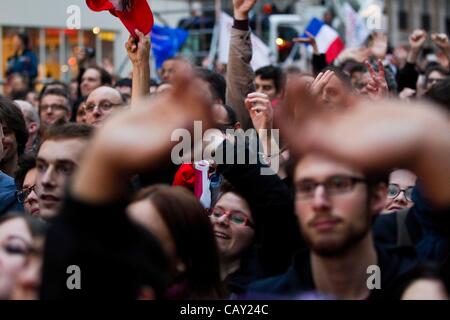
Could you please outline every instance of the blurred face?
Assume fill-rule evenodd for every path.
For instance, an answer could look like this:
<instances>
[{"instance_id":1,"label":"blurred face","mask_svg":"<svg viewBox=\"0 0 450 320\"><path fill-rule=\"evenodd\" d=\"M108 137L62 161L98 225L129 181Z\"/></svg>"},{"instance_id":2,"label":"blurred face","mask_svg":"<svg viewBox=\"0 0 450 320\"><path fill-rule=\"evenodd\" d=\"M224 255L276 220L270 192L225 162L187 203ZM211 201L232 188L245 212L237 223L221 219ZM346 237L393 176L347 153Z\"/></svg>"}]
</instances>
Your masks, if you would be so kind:
<instances>
[{"instance_id":1,"label":"blurred face","mask_svg":"<svg viewBox=\"0 0 450 320\"><path fill-rule=\"evenodd\" d=\"M313 252L320 256L337 256L343 254L369 234L373 216L384 203L384 198L381 203L375 202L371 203L368 194L368 188L364 182L363 173L348 166L329 159L313 155L309 155L301 159L296 168L294 178L296 189L296 212L301 228L302 233ZM354 182L348 181L350 177Z\"/></svg>"},{"instance_id":2,"label":"blurred face","mask_svg":"<svg viewBox=\"0 0 450 320\"><path fill-rule=\"evenodd\" d=\"M69 122L71 115L71 108L68 101L65 97L51 94L50 94L43 97L41 101L40 110L40 117L41 121L44 126L49 126L61 119L65 122Z\"/></svg>"},{"instance_id":3,"label":"blurred face","mask_svg":"<svg viewBox=\"0 0 450 320\"><path fill-rule=\"evenodd\" d=\"M105 119L120 106L123 106L123 102L120 93L116 90L112 88L104 86L96 89L89 95L85 105L86 119L86 123L95 126L100 126Z\"/></svg>"},{"instance_id":4,"label":"blurred face","mask_svg":"<svg viewBox=\"0 0 450 320\"><path fill-rule=\"evenodd\" d=\"M255 77L255 82L256 92L261 93L268 95L270 100L273 100L277 98L278 94L275 84L274 80L270 79L263 79L259 76Z\"/></svg>"},{"instance_id":5,"label":"blurred face","mask_svg":"<svg viewBox=\"0 0 450 320\"><path fill-rule=\"evenodd\" d=\"M227 260L233 260L239 258L246 250L250 248L253 243L255 233L254 229L242 221L247 221L253 225L250 209L246 201L238 195L229 192L222 196L215 206L211 215L211 220L221 258Z\"/></svg>"},{"instance_id":6,"label":"blurred face","mask_svg":"<svg viewBox=\"0 0 450 320\"><path fill-rule=\"evenodd\" d=\"M426 83L426 87L427 91L431 89L434 85L442 81L443 80L447 79L447 77L445 75L438 71L434 71L430 73Z\"/></svg>"},{"instance_id":7,"label":"blurred face","mask_svg":"<svg viewBox=\"0 0 450 320\"><path fill-rule=\"evenodd\" d=\"M173 267L177 259L176 246L173 238L168 227L162 218L160 213L150 200L146 199L128 205L127 212L131 219L144 227L153 234L160 243L164 251L169 258Z\"/></svg>"},{"instance_id":8,"label":"blurred face","mask_svg":"<svg viewBox=\"0 0 450 320\"><path fill-rule=\"evenodd\" d=\"M3 126L3 157L2 161L6 162L11 161L16 157L18 156L18 146L16 138L14 132L4 125Z\"/></svg>"},{"instance_id":9,"label":"blurred face","mask_svg":"<svg viewBox=\"0 0 450 320\"><path fill-rule=\"evenodd\" d=\"M345 106L345 101L346 97L350 92L344 85L340 79L335 75L333 75L328 83L323 90L321 98L322 102L323 103L331 108L333 108Z\"/></svg>"},{"instance_id":10,"label":"blurred face","mask_svg":"<svg viewBox=\"0 0 450 320\"><path fill-rule=\"evenodd\" d=\"M352 87L361 95L367 95L367 92L366 87L370 80L371 80L370 73L368 72L355 72L351 75L351 79Z\"/></svg>"},{"instance_id":11,"label":"blurred face","mask_svg":"<svg viewBox=\"0 0 450 320\"><path fill-rule=\"evenodd\" d=\"M32 236L24 220L20 218L15 218L3 222L0 226L0 300L9 299L17 279L18 275L23 268L26 261L26 256L32 244Z\"/></svg>"},{"instance_id":12,"label":"blurred face","mask_svg":"<svg viewBox=\"0 0 450 320\"><path fill-rule=\"evenodd\" d=\"M86 123L86 118L85 103L82 103L77 110L76 119L76 123Z\"/></svg>"},{"instance_id":13,"label":"blurred face","mask_svg":"<svg viewBox=\"0 0 450 320\"><path fill-rule=\"evenodd\" d=\"M13 46L15 51L21 50L25 49L24 48L23 44L19 36L15 35L13 37Z\"/></svg>"},{"instance_id":14,"label":"blurred face","mask_svg":"<svg viewBox=\"0 0 450 320\"><path fill-rule=\"evenodd\" d=\"M76 138L75 139L59 140L46 140L40 147L36 163L37 172L36 183L36 189L39 200L40 214L43 219L50 219L56 215L60 207L65 192L65 188L69 180L78 166L81 158L82 153L87 145L87 140Z\"/></svg>"},{"instance_id":15,"label":"blurred face","mask_svg":"<svg viewBox=\"0 0 450 320\"><path fill-rule=\"evenodd\" d=\"M416 183L417 178L414 173L407 170L396 170L391 173L390 177L387 200L385 208L384 213L391 213L399 211L403 209L410 208L414 205L414 203L411 198L412 191Z\"/></svg>"},{"instance_id":16,"label":"blurred face","mask_svg":"<svg viewBox=\"0 0 450 320\"><path fill-rule=\"evenodd\" d=\"M40 210L39 206L38 197L35 190L36 182L37 170L38 169L34 168L30 170L26 174L22 188L22 191L27 191L28 195L25 199L24 204L25 210L30 214L34 216L40 216Z\"/></svg>"},{"instance_id":17,"label":"blurred face","mask_svg":"<svg viewBox=\"0 0 450 320\"><path fill-rule=\"evenodd\" d=\"M165 82L170 83L172 80L174 72L175 62L174 60L166 60L163 64L161 71L161 76L162 82Z\"/></svg>"},{"instance_id":18,"label":"blurred face","mask_svg":"<svg viewBox=\"0 0 450 320\"><path fill-rule=\"evenodd\" d=\"M83 97L87 97L93 90L101 86L102 85L101 80L101 75L99 71L91 68L86 70L83 75L82 78L80 87L81 93Z\"/></svg>"},{"instance_id":19,"label":"blurred face","mask_svg":"<svg viewBox=\"0 0 450 320\"><path fill-rule=\"evenodd\" d=\"M20 272L17 278L16 285L13 292L12 297L13 300L39 300L39 291L41 283L41 278L43 259L44 241L44 237L39 237L34 239L33 249L28 255L24 266Z\"/></svg>"}]
</instances>

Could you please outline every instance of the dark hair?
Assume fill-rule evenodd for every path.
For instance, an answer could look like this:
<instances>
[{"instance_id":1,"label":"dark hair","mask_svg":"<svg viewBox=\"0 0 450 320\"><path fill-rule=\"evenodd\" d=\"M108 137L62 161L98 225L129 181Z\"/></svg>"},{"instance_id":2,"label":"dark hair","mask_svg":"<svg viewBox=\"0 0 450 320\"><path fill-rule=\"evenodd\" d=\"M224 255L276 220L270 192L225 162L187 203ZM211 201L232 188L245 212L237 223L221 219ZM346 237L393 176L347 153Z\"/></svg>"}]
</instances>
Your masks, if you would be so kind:
<instances>
[{"instance_id":1,"label":"dark hair","mask_svg":"<svg viewBox=\"0 0 450 320\"><path fill-rule=\"evenodd\" d=\"M4 97L0 97L0 120L3 126L5 126L10 130L14 132L15 137L17 141L17 150L18 156L21 156L24 152L26 144L28 140L28 132L25 121L24 117L19 107L12 101Z\"/></svg>"},{"instance_id":2,"label":"dark hair","mask_svg":"<svg viewBox=\"0 0 450 320\"><path fill-rule=\"evenodd\" d=\"M115 84L114 87L120 86L129 87L131 88L132 86L132 79L128 78L123 78L119 79Z\"/></svg>"},{"instance_id":3,"label":"dark hair","mask_svg":"<svg viewBox=\"0 0 450 320\"><path fill-rule=\"evenodd\" d=\"M352 65L350 69L349 68L349 72L350 78L354 73L359 72L364 73L368 72L368 71L367 67L363 64L358 64L360 63Z\"/></svg>"},{"instance_id":4,"label":"dark hair","mask_svg":"<svg viewBox=\"0 0 450 320\"><path fill-rule=\"evenodd\" d=\"M64 90L67 94L68 97L70 97L70 91L68 85L60 81L56 80L54 80L44 85L44 86L41 90L38 97L38 101L40 102L45 92L52 89L59 89Z\"/></svg>"},{"instance_id":5,"label":"dark hair","mask_svg":"<svg viewBox=\"0 0 450 320\"><path fill-rule=\"evenodd\" d=\"M41 105L43 98L49 95L54 95L62 97L66 99L67 101L67 106L70 111L71 111L72 102L71 99L69 91L63 89L57 88L49 88L49 89L41 91L41 93L39 97L39 106Z\"/></svg>"},{"instance_id":6,"label":"dark hair","mask_svg":"<svg viewBox=\"0 0 450 320\"><path fill-rule=\"evenodd\" d=\"M48 229L48 224L44 221L43 220L33 216L27 214L11 212L4 215L0 217L0 225L7 221L19 218L24 220L33 238L38 237L43 237L46 235L47 227Z\"/></svg>"},{"instance_id":7,"label":"dark hair","mask_svg":"<svg viewBox=\"0 0 450 320\"><path fill-rule=\"evenodd\" d=\"M76 139L76 138L88 140L92 137L94 129L92 126L86 124L70 123L65 123L67 124L53 125L46 130L42 139L42 143L47 140L59 140Z\"/></svg>"},{"instance_id":8,"label":"dark hair","mask_svg":"<svg viewBox=\"0 0 450 320\"><path fill-rule=\"evenodd\" d=\"M449 77L450 76L450 72L445 68L440 65L433 65L426 68L425 74L426 82L428 82L430 74L435 71L440 73L447 77Z\"/></svg>"},{"instance_id":9,"label":"dark hair","mask_svg":"<svg viewBox=\"0 0 450 320\"><path fill-rule=\"evenodd\" d=\"M432 102L436 103L444 107L448 111L450 111L450 78L449 78L437 83L426 93L425 97Z\"/></svg>"},{"instance_id":10,"label":"dark hair","mask_svg":"<svg viewBox=\"0 0 450 320\"><path fill-rule=\"evenodd\" d=\"M223 105L227 113L227 120L229 124L234 125L238 122L236 111L230 106L228 105Z\"/></svg>"},{"instance_id":11,"label":"dark hair","mask_svg":"<svg viewBox=\"0 0 450 320\"><path fill-rule=\"evenodd\" d=\"M200 203L190 191L181 187L172 187L161 185L156 185L140 190L133 201L137 201L148 199L157 209L168 228L176 246L177 255L184 263L186 267L185 279L189 290L190 298L197 299L203 299L207 298L212 299L220 298L223 294L220 276L220 269L218 251L211 223L205 210Z\"/></svg>"},{"instance_id":12,"label":"dark hair","mask_svg":"<svg viewBox=\"0 0 450 320\"><path fill-rule=\"evenodd\" d=\"M19 158L18 165L15 174L15 181L17 189L22 189L26 174L32 169L35 168L36 164L36 155L33 153L26 153L21 157Z\"/></svg>"},{"instance_id":13,"label":"dark hair","mask_svg":"<svg viewBox=\"0 0 450 320\"><path fill-rule=\"evenodd\" d=\"M226 100L226 82L225 78L221 75L207 69L201 68L196 68L196 75L201 79L209 84L210 89L213 99L222 101L224 104Z\"/></svg>"},{"instance_id":14,"label":"dark hair","mask_svg":"<svg viewBox=\"0 0 450 320\"><path fill-rule=\"evenodd\" d=\"M333 66L329 66L325 68L320 72L332 71L333 72L343 84L345 86L350 89L352 89L351 78L341 69Z\"/></svg>"},{"instance_id":15,"label":"dark hair","mask_svg":"<svg viewBox=\"0 0 450 320\"><path fill-rule=\"evenodd\" d=\"M261 77L261 79L266 80L273 80L277 93L281 92L282 89L284 84L284 76L281 68L274 66L270 65L270 66L263 67L255 71L255 77Z\"/></svg>"},{"instance_id":16,"label":"dark hair","mask_svg":"<svg viewBox=\"0 0 450 320\"><path fill-rule=\"evenodd\" d=\"M20 39L23 45L26 50L29 49L30 42L29 40L29 36L25 33L16 33L15 35Z\"/></svg>"},{"instance_id":17,"label":"dark hair","mask_svg":"<svg viewBox=\"0 0 450 320\"><path fill-rule=\"evenodd\" d=\"M100 76L100 80L102 85L107 85L111 86L113 82L113 80L111 74L103 68L102 68L98 66L90 66L84 71L80 78L81 79L85 72L89 70L89 69L93 69L99 72Z\"/></svg>"}]
</instances>

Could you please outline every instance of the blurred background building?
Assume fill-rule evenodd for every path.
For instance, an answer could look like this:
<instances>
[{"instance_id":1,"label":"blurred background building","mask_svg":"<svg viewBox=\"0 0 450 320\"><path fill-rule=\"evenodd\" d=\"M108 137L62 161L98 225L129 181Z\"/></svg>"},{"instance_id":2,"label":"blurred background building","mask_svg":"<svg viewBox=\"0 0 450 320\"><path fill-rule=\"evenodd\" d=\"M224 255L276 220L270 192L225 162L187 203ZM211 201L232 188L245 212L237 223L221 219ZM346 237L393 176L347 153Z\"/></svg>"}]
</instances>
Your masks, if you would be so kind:
<instances>
[{"instance_id":1,"label":"blurred background building","mask_svg":"<svg viewBox=\"0 0 450 320\"><path fill-rule=\"evenodd\" d=\"M97 62L116 74L127 75L131 67L128 62L124 46L129 34L119 21L106 12L100 13L91 12L87 7L84 0L1 0L0 5L0 83L4 78L5 69L7 58L13 54L12 36L16 31L25 32L30 36L32 49L39 58L39 72L38 81L44 82L48 79L70 80L77 71L76 51L81 47L94 49ZM392 44L404 42L412 30L419 28L432 32L450 32L450 0L264 0L260 0L252 14L252 27L256 34L268 45L275 41L269 34L270 15L279 14L290 14L299 16L304 25L313 16L323 19L342 33L342 15L340 11L344 2L351 3L356 12L363 13L365 9L374 4L380 7L383 15L383 25L386 29ZM186 43L181 51L199 64L211 54L211 44L213 42L217 8L232 14L232 0L148 0L155 14L156 23L173 27L178 27L188 30L190 35ZM72 5L79 6L81 15L81 30L68 30L66 24L70 14L66 11ZM277 40L297 36L298 28L294 32L281 26L278 31Z\"/></svg>"}]
</instances>

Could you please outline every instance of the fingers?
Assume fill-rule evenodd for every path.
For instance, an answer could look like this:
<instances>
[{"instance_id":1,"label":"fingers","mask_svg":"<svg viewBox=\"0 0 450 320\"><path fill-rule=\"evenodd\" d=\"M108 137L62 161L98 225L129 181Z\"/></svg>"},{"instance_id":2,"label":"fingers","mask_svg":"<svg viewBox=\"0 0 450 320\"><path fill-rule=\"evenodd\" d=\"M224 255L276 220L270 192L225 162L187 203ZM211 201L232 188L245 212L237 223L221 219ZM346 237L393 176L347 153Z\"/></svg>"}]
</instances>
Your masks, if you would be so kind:
<instances>
[{"instance_id":1,"label":"fingers","mask_svg":"<svg viewBox=\"0 0 450 320\"><path fill-rule=\"evenodd\" d=\"M372 79L376 79L377 76L375 70L373 68L372 64L368 61L366 60L364 64L365 64L368 69Z\"/></svg>"},{"instance_id":2,"label":"fingers","mask_svg":"<svg viewBox=\"0 0 450 320\"><path fill-rule=\"evenodd\" d=\"M257 97L269 100L269 99L268 95L264 94L265 93L254 92L249 94L248 94L247 98L255 98Z\"/></svg>"},{"instance_id":3,"label":"fingers","mask_svg":"<svg viewBox=\"0 0 450 320\"><path fill-rule=\"evenodd\" d=\"M304 43L309 44L311 43L311 39L309 38L294 38L293 41L295 43Z\"/></svg>"},{"instance_id":4,"label":"fingers","mask_svg":"<svg viewBox=\"0 0 450 320\"><path fill-rule=\"evenodd\" d=\"M378 67L378 70L379 78L384 79L385 79L385 69L383 64L380 58L377 63Z\"/></svg>"},{"instance_id":5,"label":"fingers","mask_svg":"<svg viewBox=\"0 0 450 320\"><path fill-rule=\"evenodd\" d=\"M246 100L249 100L253 105L254 106L259 105L266 106L270 104L270 101L264 98L251 98Z\"/></svg>"},{"instance_id":6,"label":"fingers","mask_svg":"<svg viewBox=\"0 0 450 320\"><path fill-rule=\"evenodd\" d=\"M305 32L305 33L309 38L314 39L316 38L310 33L311 32L305 31Z\"/></svg>"}]
</instances>

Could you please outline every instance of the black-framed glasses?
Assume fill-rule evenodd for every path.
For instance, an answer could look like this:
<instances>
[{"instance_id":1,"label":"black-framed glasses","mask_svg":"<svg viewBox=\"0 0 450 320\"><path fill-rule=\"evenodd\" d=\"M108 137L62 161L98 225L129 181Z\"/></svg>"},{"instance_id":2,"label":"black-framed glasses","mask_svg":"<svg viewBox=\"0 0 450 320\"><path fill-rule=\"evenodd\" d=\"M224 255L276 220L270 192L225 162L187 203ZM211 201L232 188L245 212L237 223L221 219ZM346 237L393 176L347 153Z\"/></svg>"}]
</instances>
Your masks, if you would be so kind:
<instances>
[{"instance_id":1,"label":"black-framed glasses","mask_svg":"<svg viewBox=\"0 0 450 320\"><path fill-rule=\"evenodd\" d=\"M70 109L70 107L65 105L59 104L54 104L50 105L41 105L40 107L40 111L48 111L50 108L51 112L60 111L69 111Z\"/></svg>"},{"instance_id":2,"label":"black-framed glasses","mask_svg":"<svg viewBox=\"0 0 450 320\"><path fill-rule=\"evenodd\" d=\"M237 225L247 226L251 228L254 228L254 224L249 220L248 216L243 213L244 212L236 211L228 211L218 207L209 210L209 215L214 218L216 219L220 219L220 218L225 216L227 218L233 223Z\"/></svg>"},{"instance_id":3,"label":"black-framed glasses","mask_svg":"<svg viewBox=\"0 0 450 320\"><path fill-rule=\"evenodd\" d=\"M35 191L36 185L33 185L33 186L19 190L16 193L17 200L21 203L25 203L25 202L27 198L31 192Z\"/></svg>"},{"instance_id":4,"label":"black-framed glasses","mask_svg":"<svg viewBox=\"0 0 450 320\"><path fill-rule=\"evenodd\" d=\"M388 191L388 198L393 199L397 198L400 194L401 193L403 192L405 199L410 202L413 202L412 198L412 194L414 189L414 187L409 187L405 189L401 189L399 185L395 184L389 184Z\"/></svg>"},{"instance_id":5,"label":"black-framed glasses","mask_svg":"<svg viewBox=\"0 0 450 320\"><path fill-rule=\"evenodd\" d=\"M360 177L344 176L333 176L322 182L318 182L311 179L303 179L296 183L296 198L299 200L309 200L313 198L316 190L318 186L322 186L326 189L327 194L331 196L344 194L350 192L354 189L355 185L359 183L367 183L366 179Z\"/></svg>"},{"instance_id":6,"label":"black-framed glasses","mask_svg":"<svg viewBox=\"0 0 450 320\"><path fill-rule=\"evenodd\" d=\"M86 113L92 113L97 106L102 112L106 112L110 110L114 107L120 106L123 104L114 104L110 102L106 101L103 101L98 104L90 103L85 105L84 109Z\"/></svg>"}]
</instances>

